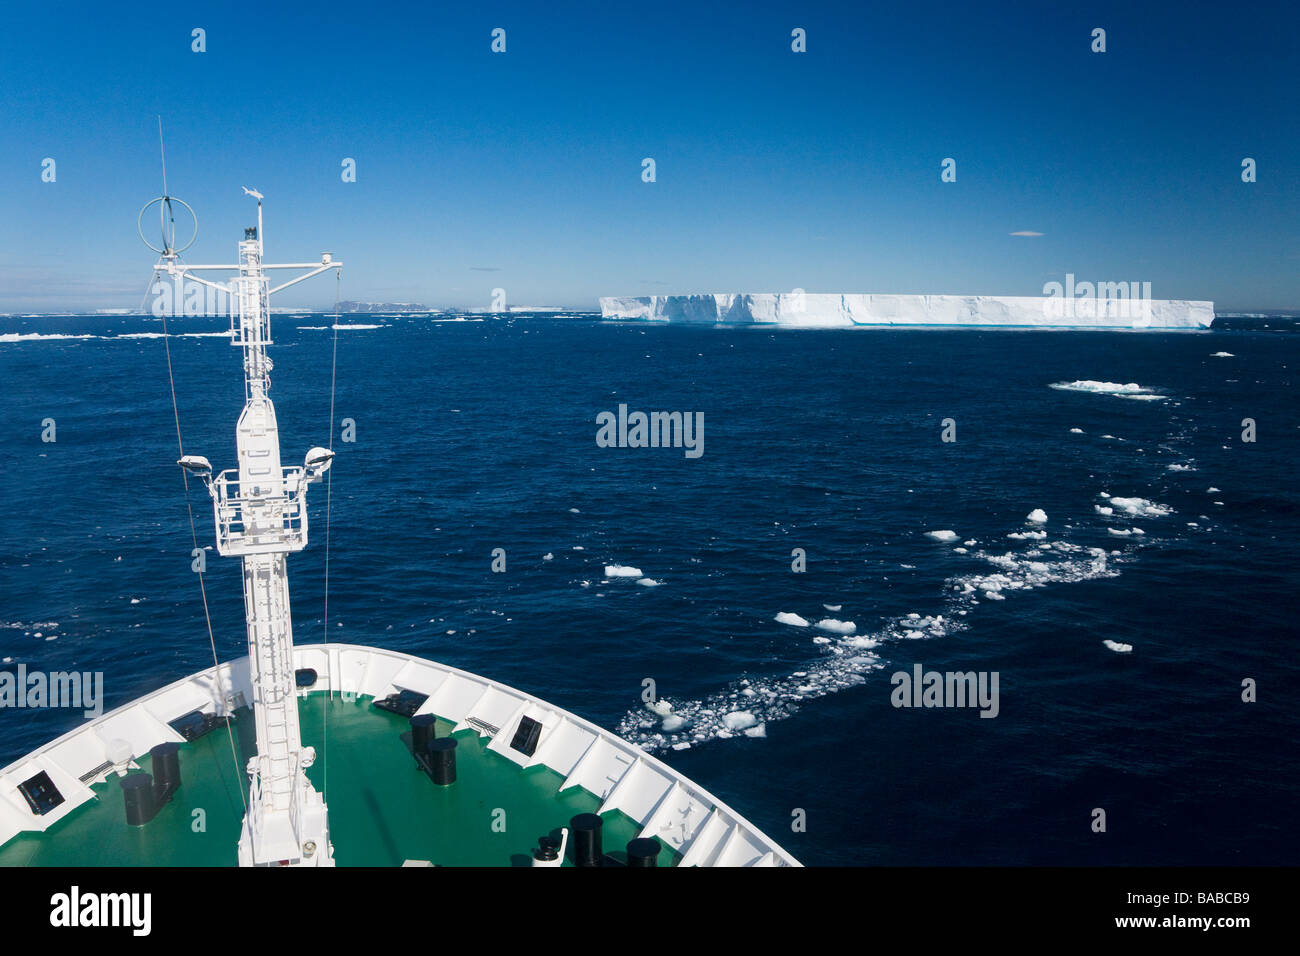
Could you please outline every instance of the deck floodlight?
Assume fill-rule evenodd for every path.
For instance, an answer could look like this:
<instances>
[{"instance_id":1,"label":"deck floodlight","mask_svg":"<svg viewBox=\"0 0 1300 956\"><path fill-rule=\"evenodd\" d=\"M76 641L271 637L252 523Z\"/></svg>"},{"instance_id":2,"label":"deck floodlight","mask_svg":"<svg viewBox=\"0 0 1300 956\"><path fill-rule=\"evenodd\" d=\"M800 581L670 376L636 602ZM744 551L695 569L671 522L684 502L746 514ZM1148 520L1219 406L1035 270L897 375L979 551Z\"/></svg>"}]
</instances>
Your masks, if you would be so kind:
<instances>
[{"instance_id":1,"label":"deck floodlight","mask_svg":"<svg viewBox=\"0 0 1300 956\"><path fill-rule=\"evenodd\" d=\"M306 479L310 482L317 480L329 469L335 454L332 450L317 446L310 449L305 458Z\"/></svg>"},{"instance_id":2,"label":"deck floodlight","mask_svg":"<svg viewBox=\"0 0 1300 956\"><path fill-rule=\"evenodd\" d=\"M211 478L212 467L208 459L202 456L186 455L178 460L177 464L191 474L200 479L206 481Z\"/></svg>"}]
</instances>

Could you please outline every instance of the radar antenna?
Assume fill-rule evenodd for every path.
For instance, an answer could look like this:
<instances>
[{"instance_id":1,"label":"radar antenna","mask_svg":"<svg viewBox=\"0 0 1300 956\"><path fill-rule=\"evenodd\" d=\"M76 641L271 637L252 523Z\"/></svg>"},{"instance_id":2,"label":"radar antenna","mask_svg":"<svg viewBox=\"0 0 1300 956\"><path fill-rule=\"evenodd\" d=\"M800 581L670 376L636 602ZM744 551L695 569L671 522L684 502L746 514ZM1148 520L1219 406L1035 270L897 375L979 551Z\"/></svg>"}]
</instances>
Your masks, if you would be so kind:
<instances>
[{"instance_id":1,"label":"radar antenna","mask_svg":"<svg viewBox=\"0 0 1300 956\"><path fill-rule=\"evenodd\" d=\"M141 209L137 222L138 233L145 245L165 259L173 260L193 245L197 237L197 217L193 209L181 199L171 196L168 192L161 116L158 116L158 124L162 173L162 195L152 200ZM188 211L193 221L192 235L186 244L178 248L176 244L176 233L175 210L173 203ZM161 248L154 245L146 238L143 227L143 219L146 212L156 204L159 208L161 240Z\"/></svg>"}]
</instances>

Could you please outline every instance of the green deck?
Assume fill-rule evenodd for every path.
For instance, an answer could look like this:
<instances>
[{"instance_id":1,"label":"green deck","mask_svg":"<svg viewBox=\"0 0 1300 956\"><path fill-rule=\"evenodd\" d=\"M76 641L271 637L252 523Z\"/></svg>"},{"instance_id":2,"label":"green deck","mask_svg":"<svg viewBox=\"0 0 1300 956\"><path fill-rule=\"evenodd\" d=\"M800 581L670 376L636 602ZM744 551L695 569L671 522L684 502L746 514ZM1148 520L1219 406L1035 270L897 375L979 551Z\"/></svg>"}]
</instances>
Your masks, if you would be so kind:
<instances>
[{"instance_id":1,"label":"green deck","mask_svg":"<svg viewBox=\"0 0 1300 956\"><path fill-rule=\"evenodd\" d=\"M486 750L487 741L471 730L457 734L457 782L440 788L416 767L409 749L408 720L373 707L370 698L348 701L318 693L299 699L303 742L317 747L317 762L307 773L319 791L328 775L327 797L336 864L343 866L397 866L409 858L449 866L528 866L538 838L566 825L575 813L596 812L601 800L579 788L559 794L562 776L544 767L523 770L506 758ZM234 866L243 812L244 773L237 774L226 729L218 727L199 740L180 745L181 787L170 802L144 827L127 826L120 786L115 776L93 788L97 796L42 833L22 833L0 848L0 866ZM604 814L603 843L606 853L623 860L626 842L638 835L639 825L619 811ZM251 713L242 709L233 723L242 760L253 751ZM665 846L659 865L674 865L678 857ZM452 724L438 720L437 736L448 735ZM144 770L150 769L147 755L138 761ZM328 741L323 740L328 709Z\"/></svg>"}]
</instances>

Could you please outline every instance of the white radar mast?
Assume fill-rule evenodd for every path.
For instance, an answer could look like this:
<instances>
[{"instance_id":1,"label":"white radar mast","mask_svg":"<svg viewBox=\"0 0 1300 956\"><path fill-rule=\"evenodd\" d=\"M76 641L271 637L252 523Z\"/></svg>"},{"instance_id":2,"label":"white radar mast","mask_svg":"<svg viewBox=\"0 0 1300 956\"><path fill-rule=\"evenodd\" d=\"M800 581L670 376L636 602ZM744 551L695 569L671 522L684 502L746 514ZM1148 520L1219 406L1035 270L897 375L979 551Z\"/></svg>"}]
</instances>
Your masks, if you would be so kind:
<instances>
[{"instance_id":1,"label":"white radar mast","mask_svg":"<svg viewBox=\"0 0 1300 956\"><path fill-rule=\"evenodd\" d=\"M303 746L299 727L286 556L303 549L308 541L307 485L320 479L333 461L333 451L319 446L308 451L303 466L282 466L275 409L270 398L269 296L343 264L324 252L317 263L263 263L262 194L244 186L245 193L257 199L257 227L246 229L237 264L188 265L179 261L174 223L167 225L173 202L190 207L166 194L164 173L164 195L148 204L140 215L158 202L163 219L163 242L155 273L166 273L177 285L185 278L232 295L231 344L243 350L245 403L236 427L238 467L213 476L210 462L201 456L186 455L177 463L203 481L213 500L217 550L223 556L241 557L257 751L249 762L250 796L238 846L238 862L244 866L296 865L334 866L325 802L304 773L315 759L314 748ZM308 270L272 288L267 272L274 269ZM229 284L216 283L195 273L234 270Z\"/></svg>"}]
</instances>

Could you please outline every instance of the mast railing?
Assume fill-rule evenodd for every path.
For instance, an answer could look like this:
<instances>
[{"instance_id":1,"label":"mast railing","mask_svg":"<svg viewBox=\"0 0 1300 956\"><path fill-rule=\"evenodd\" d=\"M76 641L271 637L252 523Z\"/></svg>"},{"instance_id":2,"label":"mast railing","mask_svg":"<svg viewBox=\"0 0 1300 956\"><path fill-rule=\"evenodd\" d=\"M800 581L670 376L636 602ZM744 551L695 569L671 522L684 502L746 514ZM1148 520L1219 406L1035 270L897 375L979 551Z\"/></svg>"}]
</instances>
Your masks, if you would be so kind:
<instances>
[{"instance_id":1,"label":"mast railing","mask_svg":"<svg viewBox=\"0 0 1300 956\"><path fill-rule=\"evenodd\" d=\"M304 469L299 466L286 466L281 469L281 474L269 481L283 489L278 495L246 495L242 493L237 469L229 469L220 473L213 482L214 513L218 552L224 556L300 551L306 546L308 534L308 516L305 499Z\"/></svg>"}]
</instances>

